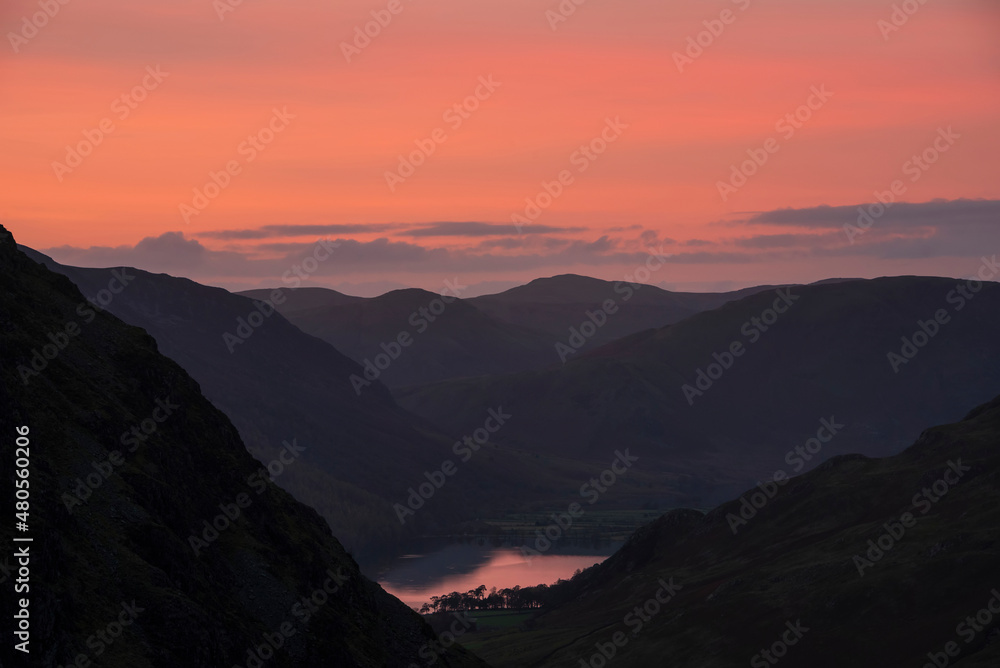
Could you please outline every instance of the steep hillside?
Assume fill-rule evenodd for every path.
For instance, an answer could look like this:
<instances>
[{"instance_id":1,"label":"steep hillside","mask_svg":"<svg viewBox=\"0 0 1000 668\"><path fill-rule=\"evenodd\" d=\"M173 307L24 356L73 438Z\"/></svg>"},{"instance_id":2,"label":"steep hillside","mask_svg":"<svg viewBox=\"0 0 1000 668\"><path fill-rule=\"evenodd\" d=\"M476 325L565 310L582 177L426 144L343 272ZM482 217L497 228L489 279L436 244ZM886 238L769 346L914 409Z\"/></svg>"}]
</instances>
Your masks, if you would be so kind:
<instances>
[{"instance_id":1,"label":"steep hillside","mask_svg":"<svg viewBox=\"0 0 1000 668\"><path fill-rule=\"evenodd\" d=\"M155 338L162 353L180 364L200 385L206 396L230 417L253 455L265 462L287 455L285 443L305 448L274 481L320 512L353 555L369 570L399 553L415 535L485 530L476 520L513 511L546 511L590 477L597 466L606 466L605 453L593 458L557 458L512 448L496 448L492 439L518 419L503 403L479 406L476 426L446 437L428 423L398 407L379 380L369 381L363 368L324 342L302 332L278 313L265 316L265 303L187 280L133 269L83 269L59 265L43 255L27 250L30 256L72 279L87 297L130 324L144 328ZM445 483L426 500L412 491L439 477L448 461L455 467ZM646 490L654 479L641 472L628 482ZM500 426L490 415L499 413L511 415ZM644 501L621 502L635 509ZM122 287L116 274L128 281ZM479 439L468 446L465 438Z\"/></svg>"},{"instance_id":2,"label":"steep hillside","mask_svg":"<svg viewBox=\"0 0 1000 668\"><path fill-rule=\"evenodd\" d=\"M188 666L210 668L248 664L263 655L269 666L410 666L435 638L420 618L363 576L319 515L268 481L261 464L249 455L231 422L201 395L199 386L180 366L160 354L152 336L92 307L69 280L33 262L17 250L10 234L0 227L0 432L3 436L5 506L13 515L15 480L28 480L27 530L17 533L33 542L12 543L12 518L0 531L6 546L28 547L28 587L32 666L93 665L129 668ZM454 650L439 658L447 666L485 666L466 652ZM30 459L28 478L14 473L15 457ZM5 661L10 660L12 637L8 632L4 645Z\"/></svg>"},{"instance_id":3,"label":"steep hillside","mask_svg":"<svg viewBox=\"0 0 1000 668\"><path fill-rule=\"evenodd\" d=\"M315 291L302 295L301 289L287 291L291 296L278 310L302 330L326 341L359 363L377 365L380 381L391 387L421 384L452 378L486 375L543 367L558 361L553 341L542 333L491 318L467 302L447 293L443 295L417 289L396 290L371 299L351 298L349 302L331 296L319 305L307 306L322 301ZM254 291L246 295L261 295L260 291Z\"/></svg>"},{"instance_id":4,"label":"steep hillside","mask_svg":"<svg viewBox=\"0 0 1000 668\"><path fill-rule=\"evenodd\" d=\"M522 417L497 437L501 443L542 452L583 456L615 447L630 447L644 459L643 469L667 468L700 481L704 503L721 501L754 481L769 478L777 469L798 474L835 454L857 451L870 455L894 454L913 441L925 424L958 419L966 408L994 396L1000 387L1000 284L979 284L977 293L956 279L902 277L812 285L756 294L661 329L642 332L593 351L558 368L489 378L457 380L396 392L403 405L447 429L460 430L470 424L469 407L502 400ZM844 425L830 434L823 421ZM813 452L795 453L807 445Z\"/></svg>"},{"instance_id":5,"label":"steep hillside","mask_svg":"<svg viewBox=\"0 0 1000 668\"><path fill-rule=\"evenodd\" d=\"M440 500L403 526L391 506L405 499L409 487L423 482L423 471L439 469L443 460L452 457L452 441L396 405L381 382L366 379L363 368L324 342L305 334L263 303L180 278L132 269L83 269L60 265L32 251L31 256L74 281L88 298L128 323L146 329L155 338L162 353L179 364L198 381L207 397L230 417L253 455L264 461L273 460L290 444L305 448L275 481L321 512L344 543L361 557L377 553L428 527L443 526L468 517L475 509L457 502L475 482L476 461L466 476L440 490ZM504 477L490 473L490 480Z\"/></svg>"},{"instance_id":6,"label":"steep hillside","mask_svg":"<svg viewBox=\"0 0 1000 668\"><path fill-rule=\"evenodd\" d=\"M881 460L849 455L829 461L819 469L764 491L756 487L705 515L692 511L672 511L636 533L613 557L575 578L565 596L568 602L537 617L529 632L474 639L483 656L496 666L563 668L600 664L596 653L614 654L613 666L642 668L665 664L685 668L782 665L822 668L951 665L966 668L996 666L1000 660L1000 401L1000 397L970 413L963 422L926 430L905 453Z\"/></svg>"}]
</instances>

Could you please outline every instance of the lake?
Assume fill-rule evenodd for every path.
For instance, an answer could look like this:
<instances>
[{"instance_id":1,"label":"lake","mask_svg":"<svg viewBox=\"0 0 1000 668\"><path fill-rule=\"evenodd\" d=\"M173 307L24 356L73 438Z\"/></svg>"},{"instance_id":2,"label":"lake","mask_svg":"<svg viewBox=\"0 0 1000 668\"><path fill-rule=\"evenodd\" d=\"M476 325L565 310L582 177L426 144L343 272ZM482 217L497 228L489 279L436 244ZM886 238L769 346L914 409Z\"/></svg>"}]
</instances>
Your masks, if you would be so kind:
<instances>
[{"instance_id":1,"label":"lake","mask_svg":"<svg viewBox=\"0 0 1000 668\"><path fill-rule=\"evenodd\" d=\"M414 609L418 609L432 598L456 591L465 592L484 584L488 591L493 587L499 589L555 583L558 579L570 579L575 572L602 562L620 546L621 542L610 542L601 547L585 546L559 546L527 562L517 547L473 544L448 544L426 545L418 552L404 555L396 560L376 579L384 589Z\"/></svg>"}]
</instances>

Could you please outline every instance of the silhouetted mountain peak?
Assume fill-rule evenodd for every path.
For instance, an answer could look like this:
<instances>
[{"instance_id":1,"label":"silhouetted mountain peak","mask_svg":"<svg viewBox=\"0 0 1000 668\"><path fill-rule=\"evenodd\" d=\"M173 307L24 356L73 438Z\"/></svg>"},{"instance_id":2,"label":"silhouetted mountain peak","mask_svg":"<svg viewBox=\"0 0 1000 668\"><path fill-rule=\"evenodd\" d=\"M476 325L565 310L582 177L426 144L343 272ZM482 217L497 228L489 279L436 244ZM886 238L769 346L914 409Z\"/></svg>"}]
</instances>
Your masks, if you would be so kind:
<instances>
[{"instance_id":1,"label":"silhouetted mountain peak","mask_svg":"<svg viewBox=\"0 0 1000 668\"><path fill-rule=\"evenodd\" d=\"M348 295L329 288L321 287L300 287L294 288L282 287L280 288L266 288L243 291L236 294L259 300L271 300L276 290L280 290L283 299L282 310L288 312L342 305L365 300L364 298Z\"/></svg>"},{"instance_id":2,"label":"silhouetted mountain peak","mask_svg":"<svg viewBox=\"0 0 1000 668\"><path fill-rule=\"evenodd\" d=\"M553 301L559 302L584 300L590 298L598 292L606 292L610 294L614 283L600 279L576 274L562 274L549 277L537 278L524 285L520 286L492 295L485 295L479 299L485 300L494 299L520 299L529 298L536 302Z\"/></svg>"},{"instance_id":3,"label":"silhouetted mountain peak","mask_svg":"<svg viewBox=\"0 0 1000 668\"><path fill-rule=\"evenodd\" d=\"M407 305L419 306L427 304L434 300L441 298L441 294L432 292L421 288L403 288L387 292L370 300L371 304L378 304L386 306ZM450 301L454 301L454 295L446 295Z\"/></svg>"}]
</instances>

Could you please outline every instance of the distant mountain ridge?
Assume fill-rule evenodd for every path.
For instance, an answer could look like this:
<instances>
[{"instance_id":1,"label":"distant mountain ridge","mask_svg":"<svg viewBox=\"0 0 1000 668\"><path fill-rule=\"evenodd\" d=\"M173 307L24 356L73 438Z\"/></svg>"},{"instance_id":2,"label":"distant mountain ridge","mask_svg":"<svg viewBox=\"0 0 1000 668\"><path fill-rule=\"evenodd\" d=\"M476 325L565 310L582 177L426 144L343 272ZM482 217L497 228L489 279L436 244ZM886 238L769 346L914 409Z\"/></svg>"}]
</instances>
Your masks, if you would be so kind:
<instances>
[{"instance_id":1,"label":"distant mountain ridge","mask_svg":"<svg viewBox=\"0 0 1000 668\"><path fill-rule=\"evenodd\" d=\"M329 299L320 305L307 308L299 307L306 300L292 289L289 301L276 307L303 331L326 341L361 364L376 368L369 375L391 386L404 386L456 377L475 376L543 366L551 362L554 357L550 343L545 336L525 328L505 324L491 318L466 302L448 293L438 294L418 289L404 289L367 299L341 300ZM406 345L388 364L377 364L376 358L385 354L387 348L397 349L400 336ZM245 295L258 298L267 293L253 290Z\"/></svg>"},{"instance_id":2,"label":"distant mountain ridge","mask_svg":"<svg viewBox=\"0 0 1000 668\"><path fill-rule=\"evenodd\" d=\"M283 289L284 301L281 311L287 313L298 311L307 311L314 308L337 306L364 301L364 298L347 295L331 289L325 288L300 287L292 289ZM269 300L274 289L256 289L236 293L258 300Z\"/></svg>"},{"instance_id":3,"label":"distant mountain ridge","mask_svg":"<svg viewBox=\"0 0 1000 668\"><path fill-rule=\"evenodd\" d=\"M835 282L757 293L698 314L670 326L637 333L570 359L564 366L484 378L453 380L395 391L401 404L448 430L461 430L473 422L465 413L476 405L502 399L521 418L498 436L498 443L551 455L586 457L614 445L633 448L651 467L674 472L700 491L701 502L720 501L754 480L765 479L779 469L790 470L785 454L812 438L825 418L848 425L796 474L838 453L893 454L913 440L926 422L947 422L1000 390L1000 284L987 283L969 300L956 293L956 279L900 277L860 281ZM904 338L923 344L911 350L902 344ZM943 310L944 324L930 322ZM791 306L780 297L791 289ZM920 323L936 334L924 335Z\"/></svg>"},{"instance_id":4,"label":"distant mountain ridge","mask_svg":"<svg viewBox=\"0 0 1000 668\"><path fill-rule=\"evenodd\" d=\"M544 331L556 341L565 341L571 327L578 327L588 319L587 312L601 307L609 300L613 300L617 310L579 350L587 350L644 330L663 327L680 321L697 313L716 308L728 302L776 287L764 285L724 293L689 293L668 291L653 285L620 281L607 281L571 274L566 274L545 278L540 278L498 294L476 297L468 300L484 312L506 322L528 326Z\"/></svg>"},{"instance_id":5,"label":"distant mountain ridge","mask_svg":"<svg viewBox=\"0 0 1000 668\"><path fill-rule=\"evenodd\" d=\"M396 290L373 298L350 297L320 288L287 289L288 299L275 307L302 330L323 339L361 364L372 362L403 333L412 337L412 348L379 371L379 379L393 389L457 378L482 376L538 369L559 364L568 356L560 351L574 330L589 320L587 313L600 309L610 299L616 302L614 317L572 351L572 355L645 329L664 326L767 287L752 288L731 293L672 293L650 285L617 283L575 275L539 279L498 294L462 299L446 292L444 308L429 309L440 304L443 295L417 289ZM255 290L239 293L257 299L267 299L271 290Z\"/></svg>"}]
</instances>

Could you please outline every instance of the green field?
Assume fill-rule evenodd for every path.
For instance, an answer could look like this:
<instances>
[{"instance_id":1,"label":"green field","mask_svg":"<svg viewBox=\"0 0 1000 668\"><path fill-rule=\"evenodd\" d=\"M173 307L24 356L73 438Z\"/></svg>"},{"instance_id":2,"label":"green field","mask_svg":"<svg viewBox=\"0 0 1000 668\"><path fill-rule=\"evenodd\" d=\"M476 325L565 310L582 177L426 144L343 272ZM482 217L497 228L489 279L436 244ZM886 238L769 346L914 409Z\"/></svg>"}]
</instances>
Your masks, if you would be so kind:
<instances>
[{"instance_id":1,"label":"green field","mask_svg":"<svg viewBox=\"0 0 1000 668\"><path fill-rule=\"evenodd\" d=\"M470 613L477 622L477 630L459 637L459 643L471 651L475 652L476 648L496 639L499 636L519 631L519 627L539 611L535 610L524 611L516 610L497 610L493 611L478 611Z\"/></svg>"},{"instance_id":2,"label":"green field","mask_svg":"<svg viewBox=\"0 0 1000 668\"><path fill-rule=\"evenodd\" d=\"M469 614L476 620L479 631L512 629L517 627L529 619L537 610L533 611L505 610L493 610L489 611L475 611Z\"/></svg>"}]
</instances>

